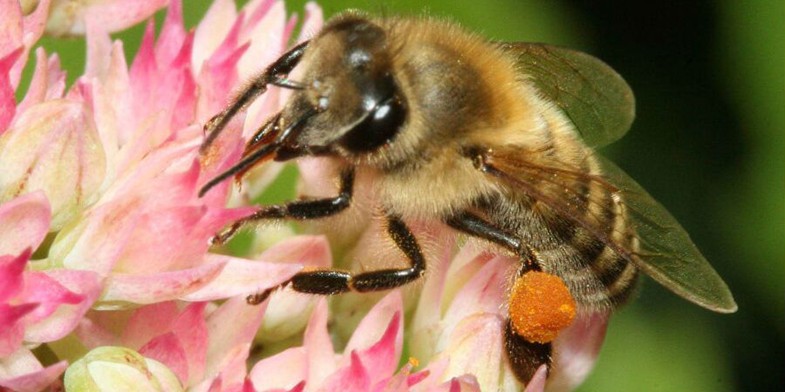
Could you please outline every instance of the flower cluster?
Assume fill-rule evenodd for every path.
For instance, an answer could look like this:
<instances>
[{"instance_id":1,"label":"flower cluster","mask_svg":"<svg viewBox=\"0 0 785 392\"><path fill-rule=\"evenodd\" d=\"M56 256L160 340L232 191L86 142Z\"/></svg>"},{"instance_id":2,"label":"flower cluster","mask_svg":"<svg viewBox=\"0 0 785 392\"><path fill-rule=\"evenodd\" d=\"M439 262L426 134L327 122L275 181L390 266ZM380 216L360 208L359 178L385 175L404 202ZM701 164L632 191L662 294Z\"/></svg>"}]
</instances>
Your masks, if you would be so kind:
<instances>
[{"instance_id":1,"label":"flower cluster","mask_svg":"<svg viewBox=\"0 0 785 392\"><path fill-rule=\"evenodd\" d=\"M173 0L157 38L152 20L148 22L140 49L129 65L120 42L111 40L108 34L146 19L167 3L161 0L72 2L45 0L34 3L1 0L0 5L0 204L0 388L30 392L60 385L73 390L146 389L212 391L373 391L462 391L514 389L519 386L505 363L502 336L506 280L513 261L484 252L479 246L456 246L448 233L422 228L431 239L429 274L424 284L380 295L348 296L332 300L282 291L258 306L247 305L245 296L278 285L303 268L325 268L333 265L332 254L340 247L348 260L379 255L384 242L375 223L350 214L341 239L278 230L279 241L245 258L210 252L208 239L227 224L254 211L245 201L264 188L278 167L253 176L242 193L223 183L201 199L195 195L200 186L240 157L244 141L287 97L273 88L226 128L209 159L199 157L203 123L231 100L233 90L296 42L319 30L323 18L316 4L307 4L298 37L293 37L298 18L288 16L280 0L254 0L238 11L232 0L215 0L201 22L190 32L183 26L181 1ZM549 387L571 389L584 377L595 357L605 329L605 316L586 316L559 338ZM27 91L18 91L22 72L38 39L44 34L84 36L88 44L85 72L69 87L56 55L35 48L35 68ZM304 190L323 190L329 163L305 159L300 165ZM546 381L543 367L526 390L543 390Z\"/></svg>"}]
</instances>

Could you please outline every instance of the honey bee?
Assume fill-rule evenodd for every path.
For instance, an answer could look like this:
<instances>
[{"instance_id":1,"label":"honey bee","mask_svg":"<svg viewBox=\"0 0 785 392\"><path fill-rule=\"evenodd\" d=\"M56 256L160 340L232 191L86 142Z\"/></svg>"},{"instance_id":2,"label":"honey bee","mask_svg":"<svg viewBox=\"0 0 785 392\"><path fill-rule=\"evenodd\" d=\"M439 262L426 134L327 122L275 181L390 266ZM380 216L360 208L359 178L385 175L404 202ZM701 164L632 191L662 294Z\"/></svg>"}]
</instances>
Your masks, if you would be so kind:
<instances>
[{"instance_id":1,"label":"honey bee","mask_svg":"<svg viewBox=\"0 0 785 392\"><path fill-rule=\"evenodd\" d=\"M217 234L212 242L222 244L246 223L272 219L319 219L340 213L352 204L355 174L360 171L373 173L379 208L386 220L386 231L410 265L355 274L338 270L301 271L284 284L299 292L326 295L391 289L418 280L426 271L426 260L406 221L412 219L442 222L458 232L483 239L520 259L515 283L537 271L556 278L579 311L609 311L628 300L640 270L680 296L710 310L727 314L737 308L729 289L673 217L626 174L592 150L620 138L632 124L635 100L626 82L604 62L580 52L542 44L491 42L448 22L424 18L371 17L351 11L330 19L315 37L291 49L257 76L226 109L207 122L201 154L208 154L211 145L230 120L271 85L294 91L283 109L268 120L248 142L241 161L203 186L200 197L210 188L267 160L286 161L309 155L331 158L341 166L337 196L263 207ZM551 362L551 338L537 339L522 333L511 317L504 332L509 363L517 377L526 384L538 367ZM271 290L249 297L249 302L261 302ZM298 81L287 77L296 68L302 71Z\"/></svg>"}]
</instances>

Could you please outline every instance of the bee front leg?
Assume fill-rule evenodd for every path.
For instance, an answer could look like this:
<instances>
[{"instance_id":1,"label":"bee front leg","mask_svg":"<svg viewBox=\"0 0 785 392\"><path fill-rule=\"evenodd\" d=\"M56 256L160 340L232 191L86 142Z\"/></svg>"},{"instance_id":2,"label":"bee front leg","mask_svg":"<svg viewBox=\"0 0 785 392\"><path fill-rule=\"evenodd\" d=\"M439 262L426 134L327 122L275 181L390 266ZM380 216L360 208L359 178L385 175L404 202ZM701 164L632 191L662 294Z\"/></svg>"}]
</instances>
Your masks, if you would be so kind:
<instances>
[{"instance_id":1,"label":"bee front leg","mask_svg":"<svg viewBox=\"0 0 785 392\"><path fill-rule=\"evenodd\" d=\"M285 78L297 65L302 57L310 41L306 41L294 47L285 53L260 74L253 78L250 84L242 90L229 106L209 120L205 125L204 130L207 135L200 148L200 153L205 153L213 142L235 115L246 107L257 97L267 91L267 86L271 84L286 88L300 89L301 87Z\"/></svg>"},{"instance_id":2,"label":"bee front leg","mask_svg":"<svg viewBox=\"0 0 785 392\"><path fill-rule=\"evenodd\" d=\"M307 220L328 217L337 214L350 206L353 193L354 176L354 168L347 168L341 172L339 194L335 197L320 199L295 201L280 205L265 206L253 214L237 221L214 236L211 240L212 245L222 245L236 233L240 228L249 223L262 220L277 219L286 219Z\"/></svg>"}]
</instances>

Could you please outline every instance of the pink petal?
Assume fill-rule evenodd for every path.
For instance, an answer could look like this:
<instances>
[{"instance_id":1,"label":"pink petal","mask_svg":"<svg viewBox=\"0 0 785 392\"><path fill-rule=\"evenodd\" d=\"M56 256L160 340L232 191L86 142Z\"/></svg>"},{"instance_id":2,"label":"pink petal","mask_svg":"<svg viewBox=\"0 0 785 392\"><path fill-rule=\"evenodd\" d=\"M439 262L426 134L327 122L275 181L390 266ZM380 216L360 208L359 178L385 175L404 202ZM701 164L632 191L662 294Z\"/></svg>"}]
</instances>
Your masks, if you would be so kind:
<instances>
[{"instance_id":1,"label":"pink petal","mask_svg":"<svg viewBox=\"0 0 785 392\"><path fill-rule=\"evenodd\" d=\"M5 132L14 117L16 109L16 100L14 94L14 88L11 83L10 74L11 69L23 51L22 46L3 56L0 60L0 136Z\"/></svg>"},{"instance_id":2,"label":"pink petal","mask_svg":"<svg viewBox=\"0 0 785 392\"><path fill-rule=\"evenodd\" d=\"M547 365L541 365L537 370L531 379L526 386L524 392L543 392L545 389L548 372Z\"/></svg>"},{"instance_id":3,"label":"pink petal","mask_svg":"<svg viewBox=\"0 0 785 392\"><path fill-rule=\"evenodd\" d=\"M250 372L249 377L252 381L255 389L259 391L276 390L283 390L291 388L295 388L305 380L307 386L312 384L307 381L309 368L308 370L306 347L296 347L287 349L270 357L263 359L256 363ZM320 385L322 382L314 383L314 387ZM281 371L281 369L286 369L286 371Z\"/></svg>"},{"instance_id":4,"label":"pink petal","mask_svg":"<svg viewBox=\"0 0 785 392\"><path fill-rule=\"evenodd\" d=\"M26 278L25 290L22 296L27 301L41 304L40 305L33 316L31 321L39 321L51 315L60 305L67 304L71 305L80 303L85 297L69 290L47 274L42 272L28 272Z\"/></svg>"},{"instance_id":5,"label":"pink petal","mask_svg":"<svg viewBox=\"0 0 785 392\"><path fill-rule=\"evenodd\" d=\"M43 33L45 24L48 16L51 0L41 0L33 12L23 17L22 22L22 38L21 43L26 47L19 61L14 66L11 71L11 82L13 86L18 86L19 82L21 78L21 74L27 62L29 51L39 39ZM5 13L4 15L1 19L5 19ZM16 18L11 17L12 20Z\"/></svg>"},{"instance_id":6,"label":"pink petal","mask_svg":"<svg viewBox=\"0 0 785 392\"><path fill-rule=\"evenodd\" d=\"M501 381L505 355L502 330L503 331L504 320L497 314L479 313L460 321L449 337L446 346L441 355L449 358L449 362L446 377L454 377L466 374L473 374L483 390L494 390L498 388ZM511 386L515 385L514 381L510 378Z\"/></svg>"},{"instance_id":7,"label":"pink petal","mask_svg":"<svg viewBox=\"0 0 785 392\"><path fill-rule=\"evenodd\" d=\"M204 390L203 385L210 385L210 391L245 392L256 392L250 380L246 378L246 370L248 355L250 348L250 344L235 347L224 360L220 368L222 369L218 375L212 379L208 379L190 389L197 391Z\"/></svg>"},{"instance_id":8,"label":"pink petal","mask_svg":"<svg viewBox=\"0 0 785 392\"><path fill-rule=\"evenodd\" d=\"M324 268L332 265L332 257L329 243L324 235L298 235L300 236L291 237L277 243L265 251L259 258L270 262L287 263L294 263L312 267L320 267Z\"/></svg>"},{"instance_id":9,"label":"pink petal","mask_svg":"<svg viewBox=\"0 0 785 392\"><path fill-rule=\"evenodd\" d=\"M206 302L189 304L175 321L172 330L184 347L187 363L189 378L183 380L185 385L189 385L203 378L206 361L208 333L204 313Z\"/></svg>"},{"instance_id":10,"label":"pink petal","mask_svg":"<svg viewBox=\"0 0 785 392\"><path fill-rule=\"evenodd\" d=\"M228 36L215 53L200 64L200 72L197 80L200 87L199 100L197 104L197 120L203 123L227 105L234 89L236 88L239 78L236 67L239 60L245 53L250 45L246 44L238 46L233 41L238 38L242 18L238 18Z\"/></svg>"},{"instance_id":11,"label":"pink petal","mask_svg":"<svg viewBox=\"0 0 785 392\"><path fill-rule=\"evenodd\" d=\"M149 211L142 211L133 234L133 240L128 243L114 269L117 273L130 274L152 274L161 272L185 269L202 263L200 255L206 252L208 245L206 239L209 235L204 235L199 238L190 231L199 223L206 213L206 207L183 206Z\"/></svg>"},{"instance_id":12,"label":"pink petal","mask_svg":"<svg viewBox=\"0 0 785 392\"><path fill-rule=\"evenodd\" d=\"M248 16L246 26L241 37L241 42L250 42L251 46L244 57L239 61L238 68L240 80L246 80L254 75L265 65L274 61L283 51L281 35L283 34L286 21L286 14L283 1L266 0L262 2L254 1L247 4L244 8Z\"/></svg>"},{"instance_id":13,"label":"pink petal","mask_svg":"<svg viewBox=\"0 0 785 392\"><path fill-rule=\"evenodd\" d=\"M349 365L340 369L326 380L319 390L329 392L365 392L370 390L372 385L372 377L364 366L359 356L356 352L352 351L350 355L350 360Z\"/></svg>"},{"instance_id":14,"label":"pink petal","mask_svg":"<svg viewBox=\"0 0 785 392\"><path fill-rule=\"evenodd\" d=\"M17 51L20 46L22 46L23 26L22 20L23 16L21 7L19 1L5 1L0 2L0 15L4 15L0 20L0 58L9 58L11 53Z\"/></svg>"},{"instance_id":15,"label":"pink petal","mask_svg":"<svg viewBox=\"0 0 785 392\"><path fill-rule=\"evenodd\" d=\"M31 255L32 249L28 248L20 252L19 256L5 255L0 255L0 301L4 302L8 302L18 295L24 284L24 279L23 274L27 263Z\"/></svg>"},{"instance_id":16,"label":"pink petal","mask_svg":"<svg viewBox=\"0 0 785 392\"><path fill-rule=\"evenodd\" d=\"M207 326L209 339L207 353L207 365L204 374L218 374L223 367L226 361L234 355L233 350L245 349L245 354L260 326L266 307L266 302L256 306L249 306L243 297L233 297L226 301L217 309L210 314L207 320Z\"/></svg>"},{"instance_id":17,"label":"pink petal","mask_svg":"<svg viewBox=\"0 0 785 392\"><path fill-rule=\"evenodd\" d=\"M43 304L50 306L57 305L56 309L44 319L27 326L25 340L32 342L48 342L60 339L74 330L84 315L93 305L101 290L101 282L97 274L90 271L85 271L61 269L43 271L30 274L39 279L31 279L30 283L26 289L38 291L36 295L27 295L32 299L40 299ZM52 287L61 287L68 292L58 293L61 289L54 291ZM37 286L47 284L47 288ZM56 302L46 304L47 300Z\"/></svg>"},{"instance_id":18,"label":"pink petal","mask_svg":"<svg viewBox=\"0 0 785 392\"><path fill-rule=\"evenodd\" d=\"M10 356L0 357L0 369L4 370L0 378L0 390L7 390L23 392L34 392L44 390L55 383L68 366L67 361L61 361L47 367L43 367L29 350L25 349L21 349Z\"/></svg>"},{"instance_id":19,"label":"pink petal","mask_svg":"<svg viewBox=\"0 0 785 392\"><path fill-rule=\"evenodd\" d=\"M237 15L234 1L230 0L217 0L212 2L209 9L195 29L194 44L194 48L192 54L192 67L197 75L201 73L201 69L204 62L214 53L225 38L232 27Z\"/></svg>"},{"instance_id":20,"label":"pink petal","mask_svg":"<svg viewBox=\"0 0 785 392\"><path fill-rule=\"evenodd\" d=\"M85 33L85 21L89 20L104 25L107 32L113 32L125 29L138 23L149 17L159 9L166 5L167 0L91 0L80 3L76 6L69 2L55 2L51 10L50 19L47 24L47 33L54 35L81 35Z\"/></svg>"},{"instance_id":21,"label":"pink petal","mask_svg":"<svg viewBox=\"0 0 785 392\"><path fill-rule=\"evenodd\" d=\"M61 98L65 89L66 79L65 74L60 67L59 57L55 54L48 58L44 49L40 47L36 49L36 62L34 74L24 98L17 108L18 112L21 113L25 111L30 107L40 103L46 100Z\"/></svg>"},{"instance_id":22,"label":"pink petal","mask_svg":"<svg viewBox=\"0 0 785 392\"><path fill-rule=\"evenodd\" d=\"M131 136L136 127L137 118L133 116L131 91L128 69L121 41L112 43L109 36L100 25L89 23L87 37L87 61L85 77L90 81L93 91L94 118L103 145L108 156L116 156L119 149ZM116 162L108 160L107 178L111 179L115 178Z\"/></svg>"},{"instance_id":23,"label":"pink petal","mask_svg":"<svg viewBox=\"0 0 785 392\"><path fill-rule=\"evenodd\" d=\"M307 379L311 385L320 385L324 379L336 370L335 355L331 339L327 328L328 318L328 312L326 298L320 298L312 314L303 338L303 345L306 355L306 362L305 367L307 374Z\"/></svg>"},{"instance_id":24,"label":"pink petal","mask_svg":"<svg viewBox=\"0 0 785 392\"><path fill-rule=\"evenodd\" d=\"M321 30L324 20L322 10L315 2L310 1L305 4L305 14L302 27L297 42L302 42L313 37Z\"/></svg>"},{"instance_id":25,"label":"pink petal","mask_svg":"<svg viewBox=\"0 0 785 392\"><path fill-rule=\"evenodd\" d=\"M399 290L393 290L375 305L371 310L363 319L355 330L344 351L349 352L355 350L362 350L370 347L376 344L384 335L390 325L390 323L402 314L403 310L402 298ZM401 352L403 335L397 332L394 344L396 348L394 354L396 364Z\"/></svg>"},{"instance_id":26,"label":"pink petal","mask_svg":"<svg viewBox=\"0 0 785 392\"><path fill-rule=\"evenodd\" d=\"M552 371L549 377L548 384L549 389L558 390L572 390L582 383L593 367L603 342L607 328L609 315L605 313L595 313L593 314L582 314L578 316L572 325L560 333L554 344L554 361Z\"/></svg>"},{"instance_id":27,"label":"pink petal","mask_svg":"<svg viewBox=\"0 0 785 392\"><path fill-rule=\"evenodd\" d=\"M0 174L0 194L0 199L6 199L37 190L43 190L51 202L53 228L58 229L95 199L95 193L103 180L105 169L105 156L92 117L82 103L69 101L61 99L43 102L30 108L19 116L7 134L0 151L0 164L4 169Z\"/></svg>"},{"instance_id":28,"label":"pink petal","mask_svg":"<svg viewBox=\"0 0 785 392\"><path fill-rule=\"evenodd\" d=\"M146 304L171 300L184 296L195 291L204 286L217 277L226 264L225 262L215 262L188 269L142 275L115 274L109 277L106 282L106 289L101 301L110 303L114 301L130 302L140 304Z\"/></svg>"},{"instance_id":29,"label":"pink petal","mask_svg":"<svg viewBox=\"0 0 785 392\"><path fill-rule=\"evenodd\" d=\"M264 261L252 261L223 255L207 254L205 259L210 263L225 263L226 266L217 277L194 292L185 295L181 298L188 301L204 301L228 298L236 296L245 296L257 293L265 289L273 287L281 283L296 273L300 271L302 267L296 264L273 263Z\"/></svg>"},{"instance_id":30,"label":"pink petal","mask_svg":"<svg viewBox=\"0 0 785 392\"><path fill-rule=\"evenodd\" d=\"M38 305L34 303L29 303L16 306L0 303L0 358L8 356L21 348L24 336L24 326L21 320L25 316L34 310Z\"/></svg>"},{"instance_id":31,"label":"pink petal","mask_svg":"<svg viewBox=\"0 0 785 392\"><path fill-rule=\"evenodd\" d=\"M187 356L182 343L174 333L170 332L159 336L149 342L140 349L139 353L149 358L157 360L167 366L178 378L185 386L188 379L188 370Z\"/></svg>"},{"instance_id":32,"label":"pink petal","mask_svg":"<svg viewBox=\"0 0 785 392\"><path fill-rule=\"evenodd\" d=\"M76 227L69 227L60 232L50 248L49 257L53 263L73 269L82 269L94 271L103 276L108 275L131 239L140 219L139 214L131 213L137 209L138 201L134 200L123 204L119 203L100 205L89 210Z\"/></svg>"},{"instance_id":33,"label":"pink petal","mask_svg":"<svg viewBox=\"0 0 785 392\"><path fill-rule=\"evenodd\" d=\"M38 191L20 196L0 205L0 254L19 254L27 248L36 249L41 243L49 230L51 212L48 201L43 192ZM0 298L2 298L3 289L0 289Z\"/></svg>"},{"instance_id":34,"label":"pink petal","mask_svg":"<svg viewBox=\"0 0 785 392\"><path fill-rule=\"evenodd\" d=\"M157 41L155 51L159 64L170 67L180 53L186 40L186 33L183 21L182 0L171 0L167 12L166 17ZM190 49L187 54L186 58L190 60Z\"/></svg>"},{"instance_id":35,"label":"pink petal","mask_svg":"<svg viewBox=\"0 0 785 392\"><path fill-rule=\"evenodd\" d=\"M483 265L461 289L453 299L449 309L443 318L446 323L451 323L474 313L483 312L498 312L500 304L504 303L506 296L506 278L509 274L510 267L516 265L505 257L495 257Z\"/></svg>"},{"instance_id":36,"label":"pink petal","mask_svg":"<svg viewBox=\"0 0 785 392\"><path fill-rule=\"evenodd\" d=\"M402 318L401 313L395 313L384 333L377 343L365 350L357 352L369 374L372 375L372 381L377 382L395 373L399 358L403 339L402 326Z\"/></svg>"},{"instance_id":37,"label":"pink petal","mask_svg":"<svg viewBox=\"0 0 785 392\"><path fill-rule=\"evenodd\" d=\"M434 389L431 391L436 392L446 391L453 392L480 392L483 390L474 377L470 375L463 375L465 376L456 377Z\"/></svg>"},{"instance_id":38,"label":"pink petal","mask_svg":"<svg viewBox=\"0 0 785 392\"><path fill-rule=\"evenodd\" d=\"M179 315L179 311L176 302L172 301L166 301L143 306L135 310L127 322L122 334L121 340L123 345L133 349L137 349L156 336L162 333L171 331L172 325Z\"/></svg>"},{"instance_id":39,"label":"pink petal","mask_svg":"<svg viewBox=\"0 0 785 392\"><path fill-rule=\"evenodd\" d=\"M119 337L111 330L115 325L102 325L102 319L111 319L111 324L115 321L114 316L113 312L107 312L89 312L82 318L74 331L74 334L80 343L86 348L90 350L101 346L114 346L123 345ZM106 317L101 317L97 315L103 315Z\"/></svg>"}]
</instances>

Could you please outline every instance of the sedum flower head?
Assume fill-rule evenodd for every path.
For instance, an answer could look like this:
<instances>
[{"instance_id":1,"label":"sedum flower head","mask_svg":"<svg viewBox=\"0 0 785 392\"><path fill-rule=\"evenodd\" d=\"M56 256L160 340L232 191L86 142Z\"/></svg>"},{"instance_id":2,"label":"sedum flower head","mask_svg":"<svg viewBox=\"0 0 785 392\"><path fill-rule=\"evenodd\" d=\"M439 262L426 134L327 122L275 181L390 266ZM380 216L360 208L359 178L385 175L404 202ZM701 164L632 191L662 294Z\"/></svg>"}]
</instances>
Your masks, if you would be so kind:
<instances>
[{"instance_id":1,"label":"sedum flower head","mask_svg":"<svg viewBox=\"0 0 785 392\"><path fill-rule=\"evenodd\" d=\"M367 260L401 260L372 213L373 196L370 183L360 177L355 205L344 215L295 230L285 227L261 231L246 258L212 251L207 240L227 224L255 210L251 204L282 168L273 164L250 173L239 192L226 182L201 199L195 194L201 185L237 160L249 135L281 106L287 95L273 88L233 121L207 156L199 157L203 123L230 101L234 90L295 43L317 32L323 22L320 8L307 3L299 37L293 37L297 17L287 17L282 0L255 0L238 10L232 0L215 0L194 30L184 28L181 1L172 1L159 34L149 20L138 54L127 60L121 41L112 41L108 35L147 18L167 3L160 0L42 1L0 1L0 121L0 389L32 391L63 385L68 390L114 390L123 386L133 389L213 391L444 391L514 390L520 387L506 363L503 336L508 279L515 261L488 253L473 242L461 247L445 229L413 221L414 232L428 244L429 273L422 283L386 293L340 296L330 300L280 290L259 306L247 305L245 296L278 285L303 268L378 268ZM603 338L607 315L583 315L557 339L553 371L547 380L542 367L526 390L569 390L579 383L590 369ZM85 37L88 46L84 73L69 87L57 56L34 46L44 33ZM300 160L301 192L311 196L330 195L336 168L322 159ZM18 91L23 67L34 57L34 73L26 92Z\"/></svg>"}]
</instances>

